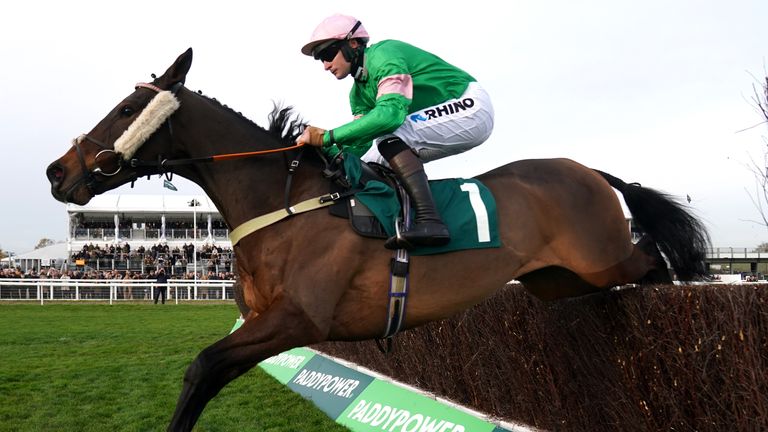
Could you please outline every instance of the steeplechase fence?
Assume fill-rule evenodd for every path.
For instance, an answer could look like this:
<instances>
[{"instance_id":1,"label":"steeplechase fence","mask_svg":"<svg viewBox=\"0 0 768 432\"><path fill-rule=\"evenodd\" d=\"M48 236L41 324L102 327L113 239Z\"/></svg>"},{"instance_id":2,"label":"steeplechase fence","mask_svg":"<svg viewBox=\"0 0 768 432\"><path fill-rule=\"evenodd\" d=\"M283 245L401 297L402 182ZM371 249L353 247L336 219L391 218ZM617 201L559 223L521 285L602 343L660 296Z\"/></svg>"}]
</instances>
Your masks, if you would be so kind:
<instances>
[{"instance_id":1,"label":"steeplechase fence","mask_svg":"<svg viewBox=\"0 0 768 432\"><path fill-rule=\"evenodd\" d=\"M497 418L510 419L541 429L553 431L697 431L768 431L768 283L734 284L662 285L618 289L578 298L543 303L529 294L521 285L509 285L489 299L449 319L431 323L396 335L392 353L383 355L372 342L327 342L311 347L326 355L339 358Z\"/></svg>"},{"instance_id":2,"label":"steeplechase fence","mask_svg":"<svg viewBox=\"0 0 768 432\"><path fill-rule=\"evenodd\" d=\"M99 301L103 302L146 301L153 300L156 292L162 285L151 279L136 280L100 279L0 279L0 301L35 301L43 304L47 301ZM172 279L166 284L168 301L181 301L234 300L234 280L206 280Z\"/></svg>"}]
</instances>

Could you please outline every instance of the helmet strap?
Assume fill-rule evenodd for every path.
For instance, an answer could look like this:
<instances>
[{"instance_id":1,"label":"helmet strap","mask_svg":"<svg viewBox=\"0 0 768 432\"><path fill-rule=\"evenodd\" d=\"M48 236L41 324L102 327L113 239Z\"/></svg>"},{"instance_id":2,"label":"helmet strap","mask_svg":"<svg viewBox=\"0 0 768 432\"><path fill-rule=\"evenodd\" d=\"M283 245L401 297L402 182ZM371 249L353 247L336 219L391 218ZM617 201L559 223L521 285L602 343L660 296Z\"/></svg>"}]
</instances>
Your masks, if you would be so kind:
<instances>
[{"instance_id":1,"label":"helmet strap","mask_svg":"<svg viewBox=\"0 0 768 432\"><path fill-rule=\"evenodd\" d=\"M356 71L355 71L353 76L355 80L355 81L363 83L367 81L368 79L368 74L367 69L363 66L359 66Z\"/></svg>"},{"instance_id":2,"label":"helmet strap","mask_svg":"<svg viewBox=\"0 0 768 432\"><path fill-rule=\"evenodd\" d=\"M345 37L345 40L350 40L352 37L355 31L361 26L361 22L358 20L352 28L347 34Z\"/></svg>"},{"instance_id":3,"label":"helmet strap","mask_svg":"<svg viewBox=\"0 0 768 432\"><path fill-rule=\"evenodd\" d=\"M363 82L367 81L368 75L366 68L364 66L364 58L365 44L360 43L357 48L353 48L347 43L341 47L342 56L351 64L351 68L350 72L356 81Z\"/></svg>"}]
</instances>

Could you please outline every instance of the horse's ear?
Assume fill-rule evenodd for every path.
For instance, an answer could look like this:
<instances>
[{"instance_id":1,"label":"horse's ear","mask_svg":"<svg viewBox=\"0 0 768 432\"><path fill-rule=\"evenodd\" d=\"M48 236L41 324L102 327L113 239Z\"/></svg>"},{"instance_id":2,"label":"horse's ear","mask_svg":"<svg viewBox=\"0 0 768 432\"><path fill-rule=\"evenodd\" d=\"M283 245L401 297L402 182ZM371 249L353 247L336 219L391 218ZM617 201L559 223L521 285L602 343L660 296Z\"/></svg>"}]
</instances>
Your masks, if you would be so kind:
<instances>
[{"instance_id":1,"label":"horse's ear","mask_svg":"<svg viewBox=\"0 0 768 432\"><path fill-rule=\"evenodd\" d=\"M183 53L182 53L168 69L158 80L164 88L168 88L179 82L184 83L186 79L186 76L191 66L193 56L193 52L192 48L190 48Z\"/></svg>"}]
</instances>

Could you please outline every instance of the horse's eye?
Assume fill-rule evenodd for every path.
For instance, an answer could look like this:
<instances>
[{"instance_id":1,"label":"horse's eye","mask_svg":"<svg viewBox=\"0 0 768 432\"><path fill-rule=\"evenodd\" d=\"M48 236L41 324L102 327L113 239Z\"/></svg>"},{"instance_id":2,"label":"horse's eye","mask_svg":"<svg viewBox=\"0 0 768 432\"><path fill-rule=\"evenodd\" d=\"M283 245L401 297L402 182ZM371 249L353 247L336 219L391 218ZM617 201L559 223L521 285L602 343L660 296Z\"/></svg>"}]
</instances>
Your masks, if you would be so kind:
<instances>
[{"instance_id":1,"label":"horse's eye","mask_svg":"<svg viewBox=\"0 0 768 432\"><path fill-rule=\"evenodd\" d=\"M127 117L133 115L134 111L133 108L129 107L130 106L126 106L122 108L120 112L121 116Z\"/></svg>"}]
</instances>

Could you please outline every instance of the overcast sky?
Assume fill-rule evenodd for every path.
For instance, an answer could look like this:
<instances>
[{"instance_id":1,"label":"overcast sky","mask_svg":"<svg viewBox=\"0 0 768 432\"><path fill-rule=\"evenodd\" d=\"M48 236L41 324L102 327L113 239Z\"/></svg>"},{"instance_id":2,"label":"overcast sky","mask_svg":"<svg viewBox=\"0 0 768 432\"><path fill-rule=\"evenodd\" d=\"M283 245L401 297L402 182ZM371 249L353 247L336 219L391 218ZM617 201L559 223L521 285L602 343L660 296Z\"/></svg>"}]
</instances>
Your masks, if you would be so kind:
<instances>
[{"instance_id":1,"label":"overcast sky","mask_svg":"<svg viewBox=\"0 0 768 432\"><path fill-rule=\"evenodd\" d=\"M496 109L496 129L487 143L469 152L427 165L431 177L472 176L511 161L529 158L567 157L618 176L686 198L709 228L715 246L753 246L768 240L768 230L753 221L759 218L747 192L756 186L747 165L751 158L762 162L768 125L747 129L763 120L752 100L766 74L768 51L768 0L518 1L365 2L335 1L133 1L127 2L26 0L4 4L0 29L0 172L2 196L0 218L0 248L20 253L31 250L40 238L66 239L66 208L51 197L44 167L66 151L72 138L89 130L140 81L150 80L150 73L160 74L189 46L195 50L187 87L207 93L264 126L273 101L290 103L312 124L330 129L350 120L347 95L351 80L336 81L319 63L299 53L318 21L337 11L359 17L374 41L390 38L401 39L431 51L467 70L489 91ZM127 185L111 193L173 194L162 186L162 180L140 181L133 191ZM178 194L195 194L201 190L191 183L177 180Z\"/></svg>"}]
</instances>

